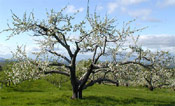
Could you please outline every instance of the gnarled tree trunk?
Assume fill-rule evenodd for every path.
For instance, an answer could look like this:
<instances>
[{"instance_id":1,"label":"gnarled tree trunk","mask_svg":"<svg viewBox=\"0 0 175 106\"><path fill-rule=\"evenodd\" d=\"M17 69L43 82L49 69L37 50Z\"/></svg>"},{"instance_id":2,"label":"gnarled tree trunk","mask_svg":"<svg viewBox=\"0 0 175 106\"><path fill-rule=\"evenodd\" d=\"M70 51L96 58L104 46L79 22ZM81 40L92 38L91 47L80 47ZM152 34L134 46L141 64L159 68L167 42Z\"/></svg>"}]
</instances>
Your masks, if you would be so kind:
<instances>
[{"instance_id":1,"label":"gnarled tree trunk","mask_svg":"<svg viewBox=\"0 0 175 106\"><path fill-rule=\"evenodd\" d=\"M72 88L72 99L82 99L82 92L83 90L82 89L78 89L78 86L72 86L73 90Z\"/></svg>"}]
</instances>

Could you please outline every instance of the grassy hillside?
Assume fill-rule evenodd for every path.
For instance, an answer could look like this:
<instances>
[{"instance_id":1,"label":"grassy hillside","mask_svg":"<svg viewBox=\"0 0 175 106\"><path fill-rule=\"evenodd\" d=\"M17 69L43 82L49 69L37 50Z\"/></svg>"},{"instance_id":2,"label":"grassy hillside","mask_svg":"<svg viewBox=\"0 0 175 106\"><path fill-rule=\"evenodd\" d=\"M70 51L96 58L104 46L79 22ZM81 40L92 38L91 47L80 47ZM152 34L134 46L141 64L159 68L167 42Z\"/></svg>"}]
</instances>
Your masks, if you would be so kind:
<instances>
[{"instance_id":1,"label":"grassy hillside","mask_svg":"<svg viewBox=\"0 0 175 106\"><path fill-rule=\"evenodd\" d=\"M96 85L87 89L83 92L83 95L84 99L82 100L74 100L70 99L72 92L71 93L71 88L69 84L69 82L63 84L61 88L59 88L55 86L46 80L44 79L39 79L41 80L31 81L27 81L20 84L21 85L0 89L0 106L53 106L144 106L142 105L149 106L175 106L175 92L169 89L156 89L156 90L152 92L148 90L145 88L123 87L117 87L110 85Z\"/></svg>"}]
</instances>

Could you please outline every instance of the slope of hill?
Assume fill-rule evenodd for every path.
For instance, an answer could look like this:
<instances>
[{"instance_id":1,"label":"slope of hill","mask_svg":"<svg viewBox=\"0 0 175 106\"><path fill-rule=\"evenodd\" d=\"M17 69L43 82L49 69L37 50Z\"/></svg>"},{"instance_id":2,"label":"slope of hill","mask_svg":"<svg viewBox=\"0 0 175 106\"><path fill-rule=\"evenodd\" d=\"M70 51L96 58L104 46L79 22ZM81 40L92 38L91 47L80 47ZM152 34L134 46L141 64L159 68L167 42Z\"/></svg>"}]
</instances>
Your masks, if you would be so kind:
<instances>
[{"instance_id":1,"label":"slope of hill","mask_svg":"<svg viewBox=\"0 0 175 106\"><path fill-rule=\"evenodd\" d=\"M170 89L157 89L154 91L149 91L148 89L139 87L118 87L110 85L97 84L94 86L87 89L83 92L83 95L84 99L80 100L74 100L70 99L72 92L71 93L71 88L69 85L70 82L63 83L61 88L59 88L54 85L43 79L32 81L27 81L22 83L17 86L6 88L1 88L0 91L0 106L26 106L30 105L37 106L86 106L144 106L174 106L175 102L175 92Z\"/></svg>"}]
</instances>

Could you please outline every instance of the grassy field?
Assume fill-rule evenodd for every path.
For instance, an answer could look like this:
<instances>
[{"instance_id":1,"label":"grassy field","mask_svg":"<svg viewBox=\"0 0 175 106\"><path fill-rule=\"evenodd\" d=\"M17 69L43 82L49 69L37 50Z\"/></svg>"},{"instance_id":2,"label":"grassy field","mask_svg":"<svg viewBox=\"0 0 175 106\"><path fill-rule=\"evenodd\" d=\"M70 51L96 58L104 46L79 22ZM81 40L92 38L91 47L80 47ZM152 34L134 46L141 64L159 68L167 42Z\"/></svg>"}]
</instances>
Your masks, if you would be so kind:
<instances>
[{"instance_id":1,"label":"grassy field","mask_svg":"<svg viewBox=\"0 0 175 106\"><path fill-rule=\"evenodd\" d=\"M136 87L138 88L130 87L118 87L110 85L102 85L104 84L98 85L98 84L85 90L83 94L84 99L80 100L74 100L70 99L72 92L71 93L71 88L69 84L69 82L63 84L61 88L59 88L55 86L49 82L44 79L39 79L41 80L31 81L27 81L20 84L21 85L0 89L0 106L175 106L175 92L169 89L156 89L156 90L152 92L146 89L147 88Z\"/></svg>"}]
</instances>

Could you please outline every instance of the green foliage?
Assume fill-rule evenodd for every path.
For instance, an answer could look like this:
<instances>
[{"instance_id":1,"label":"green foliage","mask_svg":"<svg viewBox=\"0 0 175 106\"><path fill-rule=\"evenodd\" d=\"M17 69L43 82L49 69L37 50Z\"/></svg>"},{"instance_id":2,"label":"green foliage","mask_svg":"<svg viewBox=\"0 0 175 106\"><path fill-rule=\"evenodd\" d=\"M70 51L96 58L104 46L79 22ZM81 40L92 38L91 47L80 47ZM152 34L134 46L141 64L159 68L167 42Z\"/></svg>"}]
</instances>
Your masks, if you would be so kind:
<instances>
[{"instance_id":1,"label":"green foliage","mask_svg":"<svg viewBox=\"0 0 175 106\"><path fill-rule=\"evenodd\" d=\"M89 58L88 60L82 60L77 63L77 77L81 77L86 71L89 66L90 66L92 62Z\"/></svg>"},{"instance_id":2,"label":"green foliage","mask_svg":"<svg viewBox=\"0 0 175 106\"><path fill-rule=\"evenodd\" d=\"M1 84L4 84L6 77L4 71L0 71L0 89L4 86Z\"/></svg>"},{"instance_id":3,"label":"green foliage","mask_svg":"<svg viewBox=\"0 0 175 106\"><path fill-rule=\"evenodd\" d=\"M48 76L43 78L46 80L57 87L61 88L59 89L64 89L65 86L62 86L66 84L64 83L70 83L69 80L69 78L65 76L57 74L51 74L53 75L48 75ZM71 87L70 88L71 90Z\"/></svg>"},{"instance_id":4,"label":"green foliage","mask_svg":"<svg viewBox=\"0 0 175 106\"><path fill-rule=\"evenodd\" d=\"M5 79L5 75L4 71L0 71L0 81L6 80Z\"/></svg>"},{"instance_id":5,"label":"green foliage","mask_svg":"<svg viewBox=\"0 0 175 106\"><path fill-rule=\"evenodd\" d=\"M84 91L84 95L85 95L83 100L74 100L70 99L70 96L72 92L68 83L64 83L64 87L63 89L59 89L55 86L49 82L44 79L40 79L38 80L26 81L16 86L12 86L7 88L1 89L0 90L0 106L25 106L29 105L40 106L83 106L95 106L173 106L175 103L175 92L169 89L156 89L156 90L152 92L147 90L147 89L140 87L142 88L136 87L138 88L132 87L117 87L109 85L96 85Z\"/></svg>"},{"instance_id":6,"label":"green foliage","mask_svg":"<svg viewBox=\"0 0 175 106\"><path fill-rule=\"evenodd\" d=\"M2 66L2 71L0 71L0 81L1 87L0 88L4 87L2 86L6 86L10 85L9 78L6 73L7 71L11 71L12 69L11 68L14 63L15 62L10 61L6 61L6 62L1 63L3 67Z\"/></svg>"}]
</instances>

